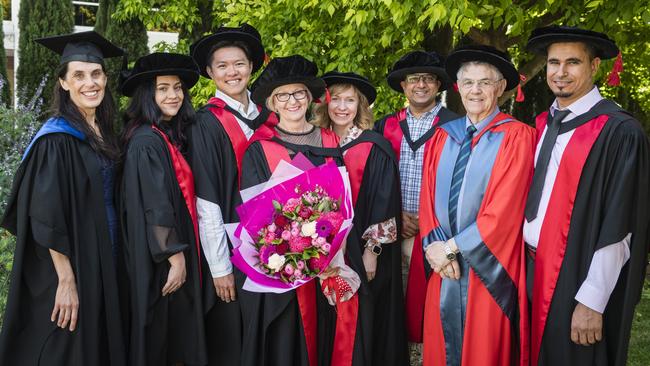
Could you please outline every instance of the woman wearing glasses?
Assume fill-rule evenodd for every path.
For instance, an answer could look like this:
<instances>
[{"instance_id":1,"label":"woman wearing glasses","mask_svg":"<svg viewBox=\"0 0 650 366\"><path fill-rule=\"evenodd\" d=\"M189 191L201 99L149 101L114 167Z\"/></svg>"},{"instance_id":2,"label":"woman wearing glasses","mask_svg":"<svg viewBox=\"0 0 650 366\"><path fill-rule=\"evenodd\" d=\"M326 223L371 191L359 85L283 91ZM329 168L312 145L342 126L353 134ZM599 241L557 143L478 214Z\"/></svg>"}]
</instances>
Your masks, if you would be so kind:
<instances>
[{"instance_id":1,"label":"woman wearing glasses","mask_svg":"<svg viewBox=\"0 0 650 366\"><path fill-rule=\"evenodd\" d=\"M432 147L425 155L420 212L420 227L425 256L435 273L428 281L424 327L424 365L528 365L527 296L526 298L524 247L521 230L527 189L532 176L535 139L535 130L499 110L497 102L502 93L519 85L519 76L507 54L487 46L468 46L457 49L449 55L445 66L449 75L455 76L467 115L442 125L433 136Z\"/></svg>"},{"instance_id":2,"label":"woman wearing glasses","mask_svg":"<svg viewBox=\"0 0 650 366\"><path fill-rule=\"evenodd\" d=\"M267 181L281 159L288 161L298 153L302 153L316 166L333 159L338 165L343 165L342 157L338 144L338 138L334 132L311 125L307 121L306 114L310 103L325 93L325 83L317 75L317 65L297 55L272 60L252 86L252 101L259 105L265 105L278 116L279 122L276 126L268 124L256 132L243 158L241 185L242 189ZM318 309L329 306L322 295L318 295L315 280L295 290L280 294L243 292L240 297L245 331L242 354L242 365L316 365L316 351L328 337L319 335L321 329L315 326L316 314L301 313L303 300L319 299Z\"/></svg>"}]
</instances>

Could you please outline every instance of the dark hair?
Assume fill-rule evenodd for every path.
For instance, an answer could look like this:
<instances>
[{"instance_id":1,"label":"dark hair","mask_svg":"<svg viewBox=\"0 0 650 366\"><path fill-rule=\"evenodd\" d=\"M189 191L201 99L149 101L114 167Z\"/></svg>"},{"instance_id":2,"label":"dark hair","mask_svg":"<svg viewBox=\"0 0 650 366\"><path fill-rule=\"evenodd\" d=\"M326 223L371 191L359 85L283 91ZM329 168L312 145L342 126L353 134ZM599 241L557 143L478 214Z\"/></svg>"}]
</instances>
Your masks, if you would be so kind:
<instances>
[{"instance_id":1,"label":"dark hair","mask_svg":"<svg viewBox=\"0 0 650 366\"><path fill-rule=\"evenodd\" d=\"M52 104L51 105L51 114L55 117L60 117L66 119L72 126L80 131L85 135L88 142L93 149L107 158L113 160L119 160L119 149L115 132L113 126L115 115L115 108L112 95L107 81L104 92L104 97L101 102L95 110L95 121L99 129L101 137L97 135L87 122L82 112L71 100L69 91L64 90L60 82L57 80L54 87ZM65 79L69 63L65 63L58 68L57 75L59 79ZM107 72L102 64L102 71Z\"/></svg>"},{"instance_id":2,"label":"dark hair","mask_svg":"<svg viewBox=\"0 0 650 366\"><path fill-rule=\"evenodd\" d=\"M191 103L191 97L185 83L181 81L182 89L184 96L182 104L177 114L168 122L163 120L163 115L161 110L155 101L155 84L156 76L140 83L135 90L123 117L124 123L124 131L121 137L122 146L126 149L128 142L137 128L142 125L147 124L153 124L167 135L174 144L184 149L186 140L184 132L185 128L194 121L195 113Z\"/></svg>"},{"instance_id":3,"label":"dark hair","mask_svg":"<svg viewBox=\"0 0 650 366\"><path fill-rule=\"evenodd\" d=\"M248 61L252 62L251 52L249 46L245 42L239 41L224 40L216 43L210 50L207 57L206 67L211 67L213 59L213 56L216 51L221 48L232 47L240 48L244 53Z\"/></svg>"}]
</instances>

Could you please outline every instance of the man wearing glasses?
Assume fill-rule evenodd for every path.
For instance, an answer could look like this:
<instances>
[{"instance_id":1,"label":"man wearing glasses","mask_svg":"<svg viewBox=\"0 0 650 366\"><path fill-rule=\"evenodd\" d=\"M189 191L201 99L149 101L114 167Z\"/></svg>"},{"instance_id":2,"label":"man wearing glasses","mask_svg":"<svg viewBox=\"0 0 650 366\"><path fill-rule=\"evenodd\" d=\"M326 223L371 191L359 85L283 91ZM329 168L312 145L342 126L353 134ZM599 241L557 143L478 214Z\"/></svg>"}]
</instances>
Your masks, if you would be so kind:
<instances>
[{"instance_id":1,"label":"man wearing glasses","mask_svg":"<svg viewBox=\"0 0 650 366\"><path fill-rule=\"evenodd\" d=\"M398 158L402 193L402 258L403 274L408 276L406 288L406 317L409 342L422 343L422 326L426 283L425 262L423 258L418 216L423 159L436 126L460 117L439 104L438 95L452 84L444 68L442 57L434 52L415 51L405 55L395 63L387 78L387 82L392 89L405 95L409 106L376 122L374 129L389 140Z\"/></svg>"}]
</instances>

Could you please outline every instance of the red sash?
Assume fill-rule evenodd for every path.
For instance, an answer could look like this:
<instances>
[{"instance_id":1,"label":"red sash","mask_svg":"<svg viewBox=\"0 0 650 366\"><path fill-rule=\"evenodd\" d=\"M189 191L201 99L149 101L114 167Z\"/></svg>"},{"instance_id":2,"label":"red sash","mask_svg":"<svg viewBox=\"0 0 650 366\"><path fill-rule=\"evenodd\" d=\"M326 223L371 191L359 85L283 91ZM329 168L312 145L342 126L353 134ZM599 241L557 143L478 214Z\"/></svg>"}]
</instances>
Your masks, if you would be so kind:
<instances>
[{"instance_id":1,"label":"red sash","mask_svg":"<svg viewBox=\"0 0 650 366\"><path fill-rule=\"evenodd\" d=\"M409 342L422 343L423 335L424 308L427 282L424 266L424 258L420 234L419 231L414 238L414 243L409 267L405 299L406 319L408 338ZM400 126L400 122L406 119L406 107L395 114L386 118L383 134L390 142L396 155L398 162L400 158L401 146L401 142L404 137L403 132ZM433 125L437 124L440 116L436 116ZM425 143L425 152L429 145L430 140Z\"/></svg>"},{"instance_id":2,"label":"red sash","mask_svg":"<svg viewBox=\"0 0 650 366\"><path fill-rule=\"evenodd\" d=\"M350 181L353 200L353 205L356 205L357 200L365 169L365 167L368 157L373 145L371 142L363 142L354 146L345 152L344 157L344 162L349 174Z\"/></svg>"},{"instance_id":3,"label":"red sash","mask_svg":"<svg viewBox=\"0 0 650 366\"><path fill-rule=\"evenodd\" d=\"M152 124L152 129L160 134L167 146L172 162L174 172L192 221L197 255L200 283L202 286L202 279L200 253L200 245L198 229L198 218L196 206L196 200L193 174L189 165L176 146L171 143L166 134L153 125Z\"/></svg>"},{"instance_id":4,"label":"red sash","mask_svg":"<svg viewBox=\"0 0 650 366\"><path fill-rule=\"evenodd\" d=\"M214 115L221 124L229 137L236 160L238 173L238 179L241 179L241 169L243 157L249 143L236 118L232 113L225 109L226 104L223 100L213 97L208 100L208 104L214 106L209 106L208 108ZM277 119L275 113L270 113L268 118L265 124L273 125L277 124ZM262 108L258 106L258 111Z\"/></svg>"},{"instance_id":5,"label":"red sash","mask_svg":"<svg viewBox=\"0 0 650 366\"><path fill-rule=\"evenodd\" d=\"M595 142L608 119L608 115L602 115L576 128L563 154L550 198L547 211L543 223L536 252L532 310L531 339L531 365L537 365L543 336L550 306L566 250L569 228L571 221L572 212L581 175L584 165ZM536 120L538 131L543 131L548 111L539 115Z\"/></svg>"}]
</instances>

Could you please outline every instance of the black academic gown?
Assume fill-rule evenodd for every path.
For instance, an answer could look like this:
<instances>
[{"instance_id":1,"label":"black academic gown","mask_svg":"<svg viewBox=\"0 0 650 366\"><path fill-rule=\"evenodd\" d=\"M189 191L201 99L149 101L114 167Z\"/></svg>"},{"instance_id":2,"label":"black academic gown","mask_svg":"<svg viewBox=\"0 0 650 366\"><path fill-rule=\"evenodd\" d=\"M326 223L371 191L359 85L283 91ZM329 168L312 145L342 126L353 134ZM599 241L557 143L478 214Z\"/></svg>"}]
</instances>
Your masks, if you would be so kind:
<instances>
[{"instance_id":1,"label":"black academic gown","mask_svg":"<svg viewBox=\"0 0 650 366\"><path fill-rule=\"evenodd\" d=\"M382 245L382 254L378 257L375 278L368 282L362 258L366 241L361 238L366 229L372 225L383 222L393 217L398 225L397 232L401 231L401 200L398 165L390 145L382 136L373 131L364 131L358 138L342 147L344 154L350 154L364 143L372 143L366 161L355 161L360 155L351 155L351 160L346 156L345 161L349 172L361 166L363 172L354 209L355 215L352 229L347 239L346 252L346 261L360 277L361 285L358 291L359 301L358 317L353 357L353 365L407 365L409 361L404 315L404 307L401 271L401 253L399 241ZM326 331L335 332L336 312L335 307L328 307L322 315L322 322L329 324ZM330 365L332 351L320 352L319 365ZM323 342L328 341L331 349L334 338L332 333L323 337ZM351 174L350 179L355 179L356 175Z\"/></svg>"},{"instance_id":2,"label":"black academic gown","mask_svg":"<svg viewBox=\"0 0 650 366\"><path fill-rule=\"evenodd\" d=\"M160 134L146 124L136 129L128 144L120 190L120 217L123 229L125 258L129 277L131 312L130 341L130 366L169 365L180 362L191 365L207 365L207 353L203 320L202 290L194 229L192 220L175 174L168 147ZM166 296L162 296L162 289L166 282L170 267L168 258L179 252L185 252L186 282L175 292ZM208 279L203 287L211 285Z\"/></svg>"},{"instance_id":3,"label":"black academic gown","mask_svg":"<svg viewBox=\"0 0 650 366\"><path fill-rule=\"evenodd\" d=\"M0 340L0 365L68 365L75 366L98 365L126 365L126 356L115 261L113 256L103 195L103 185L98 156L89 144L67 133L53 133L41 137L35 142L16 173L12 193L1 225L17 236L11 282ZM58 327L50 319L52 313L58 281L49 248L68 257L74 272L79 300L79 319L74 333Z\"/></svg>"},{"instance_id":4,"label":"black academic gown","mask_svg":"<svg viewBox=\"0 0 650 366\"><path fill-rule=\"evenodd\" d=\"M539 365L625 365L634 309L639 300L645 276L649 243L648 231L650 226L650 153L647 137L638 122L625 113L617 112L611 115L593 145L585 162L580 178L568 232L567 244L541 341L541 350L539 354ZM571 318L576 304L574 297L587 275L594 253L608 244L620 242L628 233L632 233L630 247L630 259L624 266L603 315L603 340L587 347L575 344L570 339ZM594 110L603 110L605 103L601 102ZM553 208L549 205L547 215Z\"/></svg>"},{"instance_id":5,"label":"black academic gown","mask_svg":"<svg viewBox=\"0 0 650 366\"><path fill-rule=\"evenodd\" d=\"M295 289L281 294L265 293L255 293L242 290L240 295L242 310L244 317L244 340L242 356L242 366L273 366L280 365L309 366L308 353ZM272 173L262 146L258 140L249 146L244 156L242 167L241 189L244 189L268 181ZM343 165L341 151L337 148L322 148L286 143L274 137L275 141L292 151L301 153L317 166L324 164L327 157L332 157L339 166ZM317 302L318 320L318 352L319 356L326 351L326 345L323 341L323 329L320 317L330 306L322 293L318 284L315 293ZM292 159L294 154L288 154Z\"/></svg>"},{"instance_id":6,"label":"black academic gown","mask_svg":"<svg viewBox=\"0 0 650 366\"><path fill-rule=\"evenodd\" d=\"M235 208L242 203L239 191L239 176L236 157L231 140L223 125L209 109L209 105L197 111L195 122L186 130L188 144L187 159L194 173L196 197L215 203L220 207L224 223L233 223L239 221ZM239 300L227 303L217 297L212 284L213 291L205 297L206 325L206 339L209 346L209 364L217 366L239 366L242 338L242 318ZM264 122L269 115L269 111L263 109L259 115L249 126L254 130ZM233 267L237 293L243 284L244 276L237 268ZM231 251L233 245L228 241ZM210 277L210 272L205 273Z\"/></svg>"}]
</instances>

